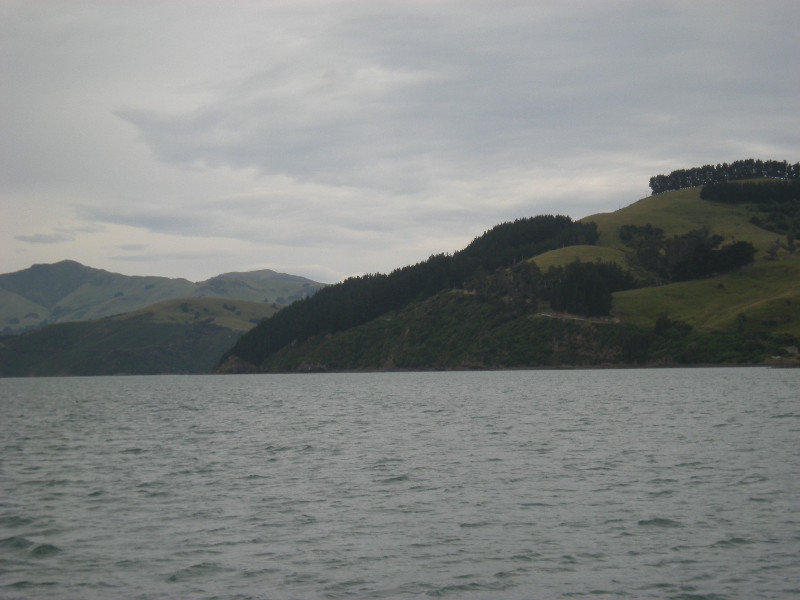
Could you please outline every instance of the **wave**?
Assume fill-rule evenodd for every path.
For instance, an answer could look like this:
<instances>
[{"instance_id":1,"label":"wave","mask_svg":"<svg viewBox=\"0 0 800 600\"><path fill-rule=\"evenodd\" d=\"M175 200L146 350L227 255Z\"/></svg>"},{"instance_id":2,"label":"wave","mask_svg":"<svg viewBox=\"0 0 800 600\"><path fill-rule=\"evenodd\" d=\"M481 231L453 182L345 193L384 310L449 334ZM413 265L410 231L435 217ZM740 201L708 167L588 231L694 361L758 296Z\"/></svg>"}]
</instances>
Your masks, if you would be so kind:
<instances>
[{"instance_id":1,"label":"wave","mask_svg":"<svg viewBox=\"0 0 800 600\"><path fill-rule=\"evenodd\" d=\"M673 528L684 527L680 522L667 518L656 517L656 518L644 520L639 520L637 524L640 526L656 527L669 528Z\"/></svg>"}]
</instances>

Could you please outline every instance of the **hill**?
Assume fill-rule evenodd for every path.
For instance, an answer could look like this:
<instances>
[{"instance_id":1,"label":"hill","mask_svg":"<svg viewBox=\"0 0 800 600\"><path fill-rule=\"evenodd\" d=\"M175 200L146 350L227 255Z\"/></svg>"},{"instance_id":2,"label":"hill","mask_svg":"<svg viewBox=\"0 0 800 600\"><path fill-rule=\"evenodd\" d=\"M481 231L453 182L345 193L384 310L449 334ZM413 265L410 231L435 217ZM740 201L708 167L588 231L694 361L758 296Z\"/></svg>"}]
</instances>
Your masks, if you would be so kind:
<instances>
[{"instance_id":1,"label":"hill","mask_svg":"<svg viewBox=\"0 0 800 600\"><path fill-rule=\"evenodd\" d=\"M245 331L262 319L273 315L279 309L272 304L214 298L191 298L165 301L126 314L85 322L77 321L53 324L22 334L0 338L0 376L106 375L121 374L204 373L213 368L221 354Z\"/></svg>"},{"instance_id":2,"label":"hill","mask_svg":"<svg viewBox=\"0 0 800 600\"><path fill-rule=\"evenodd\" d=\"M659 194L642 199L615 212L597 214L585 217L580 221L596 223L598 230L598 245L625 251L626 247L619 236L620 227L624 225L646 226L648 223L659 226L667 235L680 235L699 228L707 228L711 234L717 234L728 240L733 239L750 241L759 251L764 252L779 235L759 227L750 222L753 210L746 206L715 203L699 198L702 188L696 187Z\"/></svg>"},{"instance_id":3,"label":"hill","mask_svg":"<svg viewBox=\"0 0 800 600\"><path fill-rule=\"evenodd\" d=\"M575 223L564 217L539 217L500 225L481 236L460 253L432 256L428 261L387 274L345 281L264 321L241 338L221 359L221 372L376 369L467 368L639 364L760 363L774 356L795 363L800 329L800 257L795 252L793 234L798 224L790 208L780 209L779 218L762 219L769 203L728 201L738 188L724 188L716 201L702 199L703 187L665 191L612 213L593 215ZM763 181L757 191L769 195L786 182ZM800 205L800 197L791 192L788 207ZM764 223L785 223L783 233L774 226L768 229ZM402 280L403 294L389 293ZM357 315L344 315L341 306L348 306Z\"/></svg>"},{"instance_id":4,"label":"hill","mask_svg":"<svg viewBox=\"0 0 800 600\"><path fill-rule=\"evenodd\" d=\"M241 273L227 273L196 283L183 279L148 276L127 276L89 267L68 260L52 264L39 264L17 272L0 275L0 333L10 334L31 330L49 323L92 320L139 309L155 303L177 298L212 297L285 305L314 293L324 285L301 277L265 270Z\"/></svg>"}]
</instances>

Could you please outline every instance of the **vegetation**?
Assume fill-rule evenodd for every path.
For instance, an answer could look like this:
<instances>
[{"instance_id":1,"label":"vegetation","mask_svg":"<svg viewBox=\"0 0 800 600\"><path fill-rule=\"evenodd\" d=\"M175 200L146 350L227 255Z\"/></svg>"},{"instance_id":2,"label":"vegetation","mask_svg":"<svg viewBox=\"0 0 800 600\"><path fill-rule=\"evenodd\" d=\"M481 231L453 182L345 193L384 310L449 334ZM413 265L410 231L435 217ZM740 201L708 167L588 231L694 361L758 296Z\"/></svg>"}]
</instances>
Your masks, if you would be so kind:
<instances>
[{"instance_id":1,"label":"vegetation","mask_svg":"<svg viewBox=\"0 0 800 600\"><path fill-rule=\"evenodd\" d=\"M211 370L222 353L232 345L241 332L253 326L255 322L276 312L277 308L268 304L205 298L163 302L129 314L86 322L70 322L50 325L24 334L0 338L0 376L89 375L177 373L203 373Z\"/></svg>"},{"instance_id":2,"label":"vegetation","mask_svg":"<svg viewBox=\"0 0 800 600\"><path fill-rule=\"evenodd\" d=\"M609 314L612 306L612 292L634 288L638 285L636 279L629 273L622 270L617 264L600 262L586 263L575 261L564 267L552 267L548 270L545 280L544 296L555 310L583 316L604 316Z\"/></svg>"},{"instance_id":3,"label":"vegetation","mask_svg":"<svg viewBox=\"0 0 800 600\"><path fill-rule=\"evenodd\" d=\"M786 235L790 246L800 235L800 179L790 181L772 181L725 183L708 184L703 187L700 197L705 200L727 204L746 205L754 213L749 222L764 229Z\"/></svg>"},{"instance_id":4,"label":"vegetation","mask_svg":"<svg viewBox=\"0 0 800 600\"><path fill-rule=\"evenodd\" d=\"M266 372L401 369L410 370L585 366L721 363L734 364L760 362L767 356L788 355L785 348L791 337L755 335L746 328L723 331L704 331L667 318L649 327L639 327L606 320L559 318L527 311L512 303L492 302L465 291L451 290L346 331L313 337L301 344L287 346L269 356L257 369Z\"/></svg>"},{"instance_id":5,"label":"vegetation","mask_svg":"<svg viewBox=\"0 0 800 600\"><path fill-rule=\"evenodd\" d=\"M541 270L546 270L551 267L565 266L572 262L598 262L615 263L625 269L630 267L626 251L615 248L595 245L575 245L560 248L537 255L533 260Z\"/></svg>"},{"instance_id":6,"label":"vegetation","mask_svg":"<svg viewBox=\"0 0 800 600\"><path fill-rule=\"evenodd\" d=\"M800 179L800 163L790 164L785 161L746 159L728 163L676 170L667 175L657 175L650 178L650 187L654 195L673 190L723 182L731 180L740 180L767 177L787 179Z\"/></svg>"},{"instance_id":7,"label":"vegetation","mask_svg":"<svg viewBox=\"0 0 800 600\"><path fill-rule=\"evenodd\" d=\"M644 328L653 327L660 316L666 315L686 323L699 330L729 330L735 328L742 315L751 322L762 323L771 333L788 334L800 339L800 282L797 277L800 267L800 257L787 255L774 261L762 260L740 271L705 279L629 290L614 294L612 314L624 322Z\"/></svg>"},{"instance_id":8,"label":"vegetation","mask_svg":"<svg viewBox=\"0 0 800 600\"><path fill-rule=\"evenodd\" d=\"M467 281L485 272L511 266L515 262L526 260L537 254L569 244L593 244L598 237L594 224L574 222L568 217L546 215L500 224L476 239L463 250L452 255L439 254L415 265L395 270L388 275L376 274L350 278L341 283L327 287L313 296L297 302L259 325L240 339L223 360L233 356L246 363L259 364L269 355L290 344L297 344L317 335L337 332L360 325L390 311L398 309L413 301L421 301L443 290L463 287Z\"/></svg>"},{"instance_id":9,"label":"vegetation","mask_svg":"<svg viewBox=\"0 0 800 600\"><path fill-rule=\"evenodd\" d=\"M623 242L634 250L635 259L641 267L656 274L666 281L685 281L733 271L753 262L756 249L748 242L734 242L717 249L723 240L721 235L710 235L707 229L697 229L684 234L665 238L663 230L648 223L644 226L624 225L620 228L619 237Z\"/></svg>"},{"instance_id":10,"label":"vegetation","mask_svg":"<svg viewBox=\"0 0 800 600\"><path fill-rule=\"evenodd\" d=\"M700 198L701 187L674 191L647 197L614 212L596 214L583 218L584 222L592 221L596 223L599 235L597 244L602 247L617 249L629 256L631 250L619 237L620 228L624 225L646 226L648 223L662 229L667 237L686 233L698 229L707 229L710 235L720 235L727 241L739 240L748 241L755 247L757 252L756 259L772 245L776 235L750 222L752 214L745 205L733 205L707 201Z\"/></svg>"}]
</instances>

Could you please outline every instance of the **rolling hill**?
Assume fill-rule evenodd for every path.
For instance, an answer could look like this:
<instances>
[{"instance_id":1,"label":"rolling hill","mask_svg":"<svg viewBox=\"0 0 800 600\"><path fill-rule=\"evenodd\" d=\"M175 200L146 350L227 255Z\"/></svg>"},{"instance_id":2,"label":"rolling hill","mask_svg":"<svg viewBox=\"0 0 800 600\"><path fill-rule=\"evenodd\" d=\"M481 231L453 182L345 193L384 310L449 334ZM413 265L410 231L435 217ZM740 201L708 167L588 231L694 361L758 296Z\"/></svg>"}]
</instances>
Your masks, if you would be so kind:
<instances>
[{"instance_id":1,"label":"rolling hill","mask_svg":"<svg viewBox=\"0 0 800 600\"><path fill-rule=\"evenodd\" d=\"M155 303L178 298L212 297L285 305L312 294L321 288L322 284L300 277L267 270L239 273L226 273L198 283L182 279L148 276L127 276L85 266L73 261L67 260L52 264L39 264L17 272L0 275L0 333L10 334L31 330L51 323L92 320L139 309Z\"/></svg>"}]
</instances>

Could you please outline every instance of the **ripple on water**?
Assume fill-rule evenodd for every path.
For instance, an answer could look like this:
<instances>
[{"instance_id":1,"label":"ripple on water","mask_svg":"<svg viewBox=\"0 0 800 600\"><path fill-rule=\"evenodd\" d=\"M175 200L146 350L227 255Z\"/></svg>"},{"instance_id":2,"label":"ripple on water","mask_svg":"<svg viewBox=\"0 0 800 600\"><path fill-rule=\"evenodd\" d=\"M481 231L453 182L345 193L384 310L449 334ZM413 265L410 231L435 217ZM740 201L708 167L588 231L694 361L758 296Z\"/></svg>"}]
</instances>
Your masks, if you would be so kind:
<instances>
[{"instance_id":1,"label":"ripple on water","mask_svg":"<svg viewBox=\"0 0 800 600\"><path fill-rule=\"evenodd\" d=\"M35 546L30 552L31 555L38 558L45 558L63 552L60 548L54 545L50 544L44 543Z\"/></svg>"},{"instance_id":2,"label":"ripple on water","mask_svg":"<svg viewBox=\"0 0 800 600\"><path fill-rule=\"evenodd\" d=\"M15 381L0 379L0 438L4 443L0 520L0 597L98 600L113 597L210 599L267 598L445 598L519 600L523 598L788 598L800 595L795 581L799 515L796 503L797 417L795 373L695 369L662 370L281 376L124 378ZM62 419L65 389L81 392L74 419ZM50 386L52 394L25 394Z\"/></svg>"},{"instance_id":3,"label":"ripple on water","mask_svg":"<svg viewBox=\"0 0 800 600\"><path fill-rule=\"evenodd\" d=\"M233 572L235 570L228 567L225 567L217 563L205 562L201 562L181 569L173 573L167 577L167 581L171 583L180 582L195 579L213 577L225 573Z\"/></svg>"},{"instance_id":4,"label":"ripple on water","mask_svg":"<svg viewBox=\"0 0 800 600\"><path fill-rule=\"evenodd\" d=\"M679 528L684 526L679 522L668 518L657 517L652 519L640 520L636 523L640 526L648 527L667 528Z\"/></svg>"},{"instance_id":5,"label":"ripple on water","mask_svg":"<svg viewBox=\"0 0 800 600\"><path fill-rule=\"evenodd\" d=\"M12 536L7 538L0 540L0 548L14 551L17 550L26 550L35 544L31 541L21 536Z\"/></svg>"}]
</instances>

